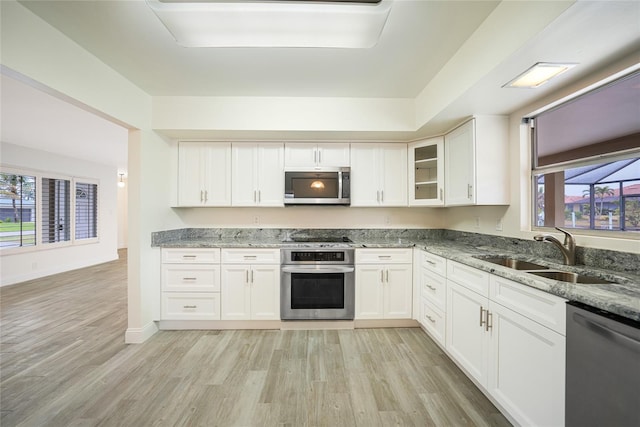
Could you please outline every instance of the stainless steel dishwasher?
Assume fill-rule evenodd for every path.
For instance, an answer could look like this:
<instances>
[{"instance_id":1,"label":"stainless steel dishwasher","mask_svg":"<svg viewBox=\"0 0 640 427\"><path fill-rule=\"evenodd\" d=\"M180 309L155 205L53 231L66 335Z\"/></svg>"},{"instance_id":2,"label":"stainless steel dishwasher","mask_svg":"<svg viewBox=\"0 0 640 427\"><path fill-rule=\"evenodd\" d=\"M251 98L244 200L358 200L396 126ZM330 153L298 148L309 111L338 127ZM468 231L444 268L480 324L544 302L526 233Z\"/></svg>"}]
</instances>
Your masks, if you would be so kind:
<instances>
[{"instance_id":1,"label":"stainless steel dishwasher","mask_svg":"<svg viewBox=\"0 0 640 427\"><path fill-rule=\"evenodd\" d=\"M566 427L576 426L585 427L590 426L635 427L640 426L640 323L623 317L576 302L568 302L567 306L566 351Z\"/></svg>"}]
</instances>

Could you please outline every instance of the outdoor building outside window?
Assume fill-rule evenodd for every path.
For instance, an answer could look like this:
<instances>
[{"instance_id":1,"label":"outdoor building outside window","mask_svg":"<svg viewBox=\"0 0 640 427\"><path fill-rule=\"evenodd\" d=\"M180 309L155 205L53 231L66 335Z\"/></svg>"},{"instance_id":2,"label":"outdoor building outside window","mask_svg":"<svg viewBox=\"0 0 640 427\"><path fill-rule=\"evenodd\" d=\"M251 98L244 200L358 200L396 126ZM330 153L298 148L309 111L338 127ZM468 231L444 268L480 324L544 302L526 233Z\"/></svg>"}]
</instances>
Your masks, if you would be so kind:
<instances>
[{"instance_id":1,"label":"outdoor building outside window","mask_svg":"<svg viewBox=\"0 0 640 427\"><path fill-rule=\"evenodd\" d=\"M0 173L0 248L6 248L32 246L36 244L36 236L35 229L37 216L36 211L36 176L6 173Z\"/></svg>"}]
</instances>

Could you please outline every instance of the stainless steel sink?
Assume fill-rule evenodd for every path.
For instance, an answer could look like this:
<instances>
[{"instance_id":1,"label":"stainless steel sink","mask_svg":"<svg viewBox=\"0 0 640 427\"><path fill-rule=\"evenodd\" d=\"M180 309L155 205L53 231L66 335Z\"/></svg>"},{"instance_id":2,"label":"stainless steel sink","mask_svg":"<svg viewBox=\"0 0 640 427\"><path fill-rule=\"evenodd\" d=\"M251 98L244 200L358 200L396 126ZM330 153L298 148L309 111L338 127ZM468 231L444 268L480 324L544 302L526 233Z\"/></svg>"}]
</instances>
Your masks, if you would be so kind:
<instances>
[{"instance_id":1,"label":"stainless steel sink","mask_svg":"<svg viewBox=\"0 0 640 427\"><path fill-rule=\"evenodd\" d=\"M603 284L616 283L614 282L596 277L570 272L560 271L531 271L527 273L538 276L551 279L570 283L591 284Z\"/></svg>"},{"instance_id":2,"label":"stainless steel sink","mask_svg":"<svg viewBox=\"0 0 640 427\"><path fill-rule=\"evenodd\" d=\"M508 257L503 257L497 256L493 257L489 256L479 256L475 258L495 264L507 267L512 269L519 270L544 270L548 269L548 267L533 263L512 258Z\"/></svg>"}]
</instances>

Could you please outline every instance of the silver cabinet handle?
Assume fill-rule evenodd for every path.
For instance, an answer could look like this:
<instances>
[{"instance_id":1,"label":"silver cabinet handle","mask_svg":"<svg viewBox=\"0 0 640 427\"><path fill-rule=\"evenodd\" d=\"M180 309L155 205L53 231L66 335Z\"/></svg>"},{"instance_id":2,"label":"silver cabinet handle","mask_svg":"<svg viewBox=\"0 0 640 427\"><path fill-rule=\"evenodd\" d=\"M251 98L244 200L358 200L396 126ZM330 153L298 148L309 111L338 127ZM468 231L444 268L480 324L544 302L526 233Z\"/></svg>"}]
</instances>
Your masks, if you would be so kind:
<instances>
[{"instance_id":1,"label":"silver cabinet handle","mask_svg":"<svg viewBox=\"0 0 640 427\"><path fill-rule=\"evenodd\" d=\"M255 271L251 270L251 283L254 283L254 272Z\"/></svg>"},{"instance_id":2,"label":"silver cabinet handle","mask_svg":"<svg viewBox=\"0 0 640 427\"><path fill-rule=\"evenodd\" d=\"M261 190L258 190L258 202L261 202Z\"/></svg>"},{"instance_id":3,"label":"silver cabinet handle","mask_svg":"<svg viewBox=\"0 0 640 427\"><path fill-rule=\"evenodd\" d=\"M243 257L248 260L249 259L255 259L258 257L255 255L244 255Z\"/></svg>"},{"instance_id":4,"label":"silver cabinet handle","mask_svg":"<svg viewBox=\"0 0 640 427\"><path fill-rule=\"evenodd\" d=\"M317 164L318 162L318 153L317 149L318 148L314 149L314 163Z\"/></svg>"},{"instance_id":5,"label":"silver cabinet handle","mask_svg":"<svg viewBox=\"0 0 640 427\"><path fill-rule=\"evenodd\" d=\"M487 319L485 325L485 331L489 332L488 331L492 328L492 313L487 310L486 309L487 314L486 319Z\"/></svg>"},{"instance_id":6,"label":"silver cabinet handle","mask_svg":"<svg viewBox=\"0 0 640 427\"><path fill-rule=\"evenodd\" d=\"M205 193L205 203L208 202L208 190L205 190L204 195Z\"/></svg>"},{"instance_id":7,"label":"silver cabinet handle","mask_svg":"<svg viewBox=\"0 0 640 427\"><path fill-rule=\"evenodd\" d=\"M427 315L425 316L430 322L435 323L436 323L435 318L434 320L431 316Z\"/></svg>"},{"instance_id":8,"label":"silver cabinet handle","mask_svg":"<svg viewBox=\"0 0 640 427\"><path fill-rule=\"evenodd\" d=\"M322 155L321 157L322 152L320 148L318 150L318 162L319 164L322 163L322 157L321 159Z\"/></svg>"},{"instance_id":9,"label":"silver cabinet handle","mask_svg":"<svg viewBox=\"0 0 640 427\"><path fill-rule=\"evenodd\" d=\"M468 197L470 200L473 196L473 186L470 184L468 184Z\"/></svg>"},{"instance_id":10,"label":"silver cabinet handle","mask_svg":"<svg viewBox=\"0 0 640 427\"><path fill-rule=\"evenodd\" d=\"M198 279L194 277L184 277L183 280L186 281L195 281Z\"/></svg>"},{"instance_id":11,"label":"silver cabinet handle","mask_svg":"<svg viewBox=\"0 0 640 427\"><path fill-rule=\"evenodd\" d=\"M485 324L484 315L485 310L484 310L482 306L480 308L480 322L479 326L481 327Z\"/></svg>"},{"instance_id":12,"label":"silver cabinet handle","mask_svg":"<svg viewBox=\"0 0 640 427\"><path fill-rule=\"evenodd\" d=\"M196 309L197 307L197 305L185 305L184 304L183 309Z\"/></svg>"},{"instance_id":13,"label":"silver cabinet handle","mask_svg":"<svg viewBox=\"0 0 640 427\"><path fill-rule=\"evenodd\" d=\"M437 263L433 261L426 259L428 260L425 260L427 263L433 266L437 265L435 264Z\"/></svg>"},{"instance_id":14,"label":"silver cabinet handle","mask_svg":"<svg viewBox=\"0 0 640 427\"><path fill-rule=\"evenodd\" d=\"M430 286L432 285L427 284L426 287L434 291L438 290L437 289L437 288Z\"/></svg>"},{"instance_id":15,"label":"silver cabinet handle","mask_svg":"<svg viewBox=\"0 0 640 427\"><path fill-rule=\"evenodd\" d=\"M205 191L201 190L200 195L201 197L200 198L201 202L204 202L204 192Z\"/></svg>"},{"instance_id":16,"label":"silver cabinet handle","mask_svg":"<svg viewBox=\"0 0 640 427\"><path fill-rule=\"evenodd\" d=\"M183 255L182 258L185 259L195 259L196 257L196 255Z\"/></svg>"},{"instance_id":17,"label":"silver cabinet handle","mask_svg":"<svg viewBox=\"0 0 640 427\"><path fill-rule=\"evenodd\" d=\"M381 269L381 283L384 283L384 270Z\"/></svg>"},{"instance_id":18,"label":"silver cabinet handle","mask_svg":"<svg viewBox=\"0 0 640 427\"><path fill-rule=\"evenodd\" d=\"M386 282L389 283L389 271L387 268L386 273Z\"/></svg>"},{"instance_id":19,"label":"silver cabinet handle","mask_svg":"<svg viewBox=\"0 0 640 427\"><path fill-rule=\"evenodd\" d=\"M256 190L254 190L254 194L253 195L254 197L253 198L255 203L257 199L256 196Z\"/></svg>"},{"instance_id":20,"label":"silver cabinet handle","mask_svg":"<svg viewBox=\"0 0 640 427\"><path fill-rule=\"evenodd\" d=\"M379 201L380 203L380 192L378 189L376 193L377 193L376 199L378 203Z\"/></svg>"},{"instance_id":21,"label":"silver cabinet handle","mask_svg":"<svg viewBox=\"0 0 640 427\"><path fill-rule=\"evenodd\" d=\"M441 202L443 199L443 190L441 187L439 191L440 197Z\"/></svg>"},{"instance_id":22,"label":"silver cabinet handle","mask_svg":"<svg viewBox=\"0 0 640 427\"><path fill-rule=\"evenodd\" d=\"M384 202L384 191L382 190L380 190L381 198L380 196L380 201L383 202Z\"/></svg>"},{"instance_id":23,"label":"silver cabinet handle","mask_svg":"<svg viewBox=\"0 0 640 427\"><path fill-rule=\"evenodd\" d=\"M249 270L246 270L245 273L245 283L249 283Z\"/></svg>"}]
</instances>

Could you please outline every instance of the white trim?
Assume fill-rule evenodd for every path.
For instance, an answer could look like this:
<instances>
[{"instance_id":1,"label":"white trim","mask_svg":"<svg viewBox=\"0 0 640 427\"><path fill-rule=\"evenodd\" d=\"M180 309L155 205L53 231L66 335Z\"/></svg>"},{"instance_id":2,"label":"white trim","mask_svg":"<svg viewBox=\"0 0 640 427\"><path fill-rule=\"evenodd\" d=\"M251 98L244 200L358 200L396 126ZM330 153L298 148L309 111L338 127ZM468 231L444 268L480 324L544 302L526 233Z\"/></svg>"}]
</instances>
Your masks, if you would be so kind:
<instances>
[{"instance_id":1,"label":"white trim","mask_svg":"<svg viewBox=\"0 0 640 427\"><path fill-rule=\"evenodd\" d=\"M157 323L152 321L153 322L148 323L141 328L128 328L125 334L125 343L130 344L139 344L144 342L154 335L159 329Z\"/></svg>"}]
</instances>

